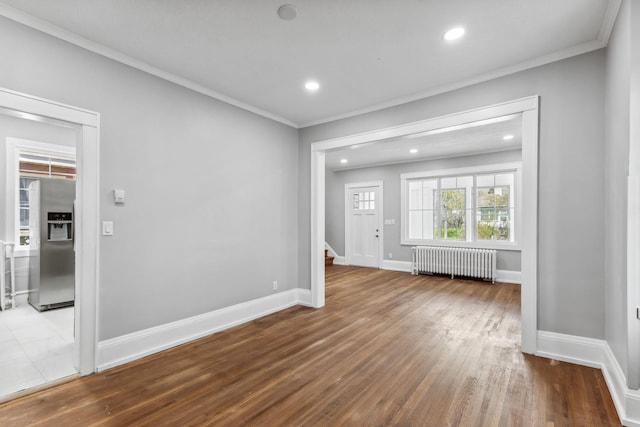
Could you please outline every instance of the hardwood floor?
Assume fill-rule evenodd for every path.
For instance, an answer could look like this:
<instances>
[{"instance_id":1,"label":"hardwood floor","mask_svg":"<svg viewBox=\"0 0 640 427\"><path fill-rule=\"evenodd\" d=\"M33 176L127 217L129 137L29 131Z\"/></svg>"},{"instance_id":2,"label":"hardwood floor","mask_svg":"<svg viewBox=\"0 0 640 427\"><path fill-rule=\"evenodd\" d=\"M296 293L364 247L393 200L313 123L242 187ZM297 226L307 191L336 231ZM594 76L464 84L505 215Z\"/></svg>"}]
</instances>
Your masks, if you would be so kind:
<instances>
[{"instance_id":1,"label":"hardwood floor","mask_svg":"<svg viewBox=\"0 0 640 427\"><path fill-rule=\"evenodd\" d=\"M599 426L620 425L600 370L524 355L519 350L519 286L496 284L333 265L326 270L327 305L321 309L294 307L176 348L103 372L62 384L0 405L0 426L46 425L59 426L197 425L318 426L348 425L357 426Z\"/></svg>"}]
</instances>

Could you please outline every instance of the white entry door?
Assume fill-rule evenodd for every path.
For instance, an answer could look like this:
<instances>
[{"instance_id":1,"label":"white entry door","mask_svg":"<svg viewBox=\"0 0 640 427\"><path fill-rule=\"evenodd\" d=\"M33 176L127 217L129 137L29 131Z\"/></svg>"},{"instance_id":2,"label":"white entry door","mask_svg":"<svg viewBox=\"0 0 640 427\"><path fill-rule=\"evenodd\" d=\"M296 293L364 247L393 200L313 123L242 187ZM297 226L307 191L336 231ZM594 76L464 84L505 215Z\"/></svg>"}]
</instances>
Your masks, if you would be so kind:
<instances>
[{"instance_id":1,"label":"white entry door","mask_svg":"<svg viewBox=\"0 0 640 427\"><path fill-rule=\"evenodd\" d=\"M345 257L347 264L361 266L379 268L382 238L382 228L380 222L382 207L382 185L353 187L347 183L346 191Z\"/></svg>"}]
</instances>

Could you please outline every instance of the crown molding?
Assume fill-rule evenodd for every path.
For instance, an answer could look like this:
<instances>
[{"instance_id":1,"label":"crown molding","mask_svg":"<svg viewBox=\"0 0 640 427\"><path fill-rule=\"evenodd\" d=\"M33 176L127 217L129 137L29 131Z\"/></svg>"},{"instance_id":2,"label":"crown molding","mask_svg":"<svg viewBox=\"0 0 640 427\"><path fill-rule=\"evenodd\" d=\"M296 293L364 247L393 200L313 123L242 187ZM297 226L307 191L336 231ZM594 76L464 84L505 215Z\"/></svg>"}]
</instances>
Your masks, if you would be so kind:
<instances>
[{"instance_id":1,"label":"crown molding","mask_svg":"<svg viewBox=\"0 0 640 427\"><path fill-rule=\"evenodd\" d=\"M598 41L600 41L603 47L607 46L612 31L620 8L622 0L609 0L607 8L600 31L598 37Z\"/></svg>"},{"instance_id":2,"label":"crown molding","mask_svg":"<svg viewBox=\"0 0 640 427\"><path fill-rule=\"evenodd\" d=\"M606 47L621 4L621 0L609 0L603 21L597 39L575 46L513 65L501 68L466 79L442 85L410 95L349 112L299 124L285 118L223 94L187 79L160 69L152 65L90 40L7 5L0 4L0 15L12 20L100 55L124 64L209 97L264 117L297 129L304 128L353 117L416 101L473 85L586 53Z\"/></svg>"},{"instance_id":3,"label":"crown molding","mask_svg":"<svg viewBox=\"0 0 640 427\"><path fill-rule=\"evenodd\" d=\"M600 40L594 40L573 47L542 56L510 66L501 68L470 78L451 83L438 86L431 89L408 96L399 98L362 109L313 121L300 124L299 127L304 128L344 119L393 107L427 98L473 85L509 75L586 53L605 47Z\"/></svg>"},{"instance_id":4,"label":"crown molding","mask_svg":"<svg viewBox=\"0 0 640 427\"><path fill-rule=\"evenodd\" d=\"M129 56L121 52L90 40L43 20L7 5L0 4L0 15L19 23L82 48L165 80L217 100L286 125L291 127L298 128L297 124L287 119L238 100L213 90L187 79L163 70L145 62Z\"/></svg>"}]
</instances>

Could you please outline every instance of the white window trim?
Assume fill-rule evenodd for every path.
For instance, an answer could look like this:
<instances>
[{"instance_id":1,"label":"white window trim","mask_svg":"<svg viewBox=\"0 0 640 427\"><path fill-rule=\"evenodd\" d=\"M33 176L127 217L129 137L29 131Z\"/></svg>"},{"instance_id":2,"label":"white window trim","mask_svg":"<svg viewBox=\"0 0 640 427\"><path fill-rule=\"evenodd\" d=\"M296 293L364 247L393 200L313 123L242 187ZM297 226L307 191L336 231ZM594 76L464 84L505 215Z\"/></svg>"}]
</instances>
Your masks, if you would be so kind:
<instances>
[{"instance_id":1,"label":"white window trim","mask_svg":"<svg viewBox=\"0 0 640 427\"><path fill-rule=\"evenodd\" d=\"M11 137L6 137L6 157L7 161L6 176L6 221L5 223L7 240L15 243L14 257L26 257L30 255L29 247L19 246L19 221L20 215L18 202L19 192L19 159L21 151L28 151L41 153L46 155L55 156L76 157L76 148L73 146L67 146L44 142Z\"/></svg>"},{"instance_id":2,"label":"white window trim","mask_svg":"<svg viewBox=\"0 0 640 427\"><path fill-rule=\"evenodd\" d=\"M400 175L401 195L401 245L420 245L443 246L496 249L501 250L521 250L521 245L519 237L521 233L521 170L522 166L521 162L503 163L428 171L405 173ZM418 179L438 178L451 176L472 175L491 173L503 173L506 172L515 172L515 218L514 242L486 241L466 241L423 239L408 239L408 198L407 189L409 180Z\"/></svg>"}]
</instances>

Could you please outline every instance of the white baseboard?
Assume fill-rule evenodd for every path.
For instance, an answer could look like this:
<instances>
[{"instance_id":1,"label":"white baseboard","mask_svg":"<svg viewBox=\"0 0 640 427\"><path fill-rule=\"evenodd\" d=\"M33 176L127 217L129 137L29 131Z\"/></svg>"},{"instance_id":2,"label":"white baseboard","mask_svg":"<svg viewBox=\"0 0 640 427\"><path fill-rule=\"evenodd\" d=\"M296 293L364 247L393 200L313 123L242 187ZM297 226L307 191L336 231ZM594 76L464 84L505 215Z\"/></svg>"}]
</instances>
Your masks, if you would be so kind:
<instances>
[{"instance_id":1,"label":"white baseboard","mask_svg":"<svg viewBox=\"0 0 640 427\"><path fill-rule=\"evenodd\" d=\"M521 271L500 270L496 270L496 281L501 283L522 284L521 276Z\"/></svg>"},{"instance_id":2,"label":"white baseboard","mask_svg":"<svg viewBox=\"0 0 640 427\"><path fill-rule=\"evenodd\" d=\"M307 289L293 289L199 315L99 342L98 347L98 371L102 371L143 357L205 336L287 308L298 304L311 306L311 291Z\"/></svg>"},{"instance_id":3,"label":"white baseboard","mask_svg":"<svg viewBox=\"0 0 640 427\"><path fill-rule=\"evenodd\" d=\"M411 272L412 266L412 262L408 261L401 261L384 259L382 264L381 269L388 270L404 272Z\"/></svg>"},{"instance_id":4,"label":"white baseboard","mask_svg":"<svg viewBox=\"0 0 640 427\"><path fill-rule=\"evenodd\" d=\"M537 340L537 356L593 367L601 369L608 388L622 424L628 427L640 427L640 391L632 390L627 387L625 376L607 341L543 331L538 331Z\"/></svg>"},{"instance_id":5,"label":"white baseboard","mask_svg":"<svg viewBox=\"0 0 640 427\"><path fill-rule=\"evenodd\" d=\"M307 289L304 289L298 288L296 289L295 290L297 295L296 296L297 304L305 306L312 307L311 296L311 290Z\"/></svg>"},{"instance_id":6,"label":"white baseboard","mask_svg":"<svg viewBox=\"0 0 640 427\"><path fill-rule=\"evenodd\" d=\"M344 256L335 256L334 259L333 263L337 265L347 265Z\"/></svg>"}]
</instances>

